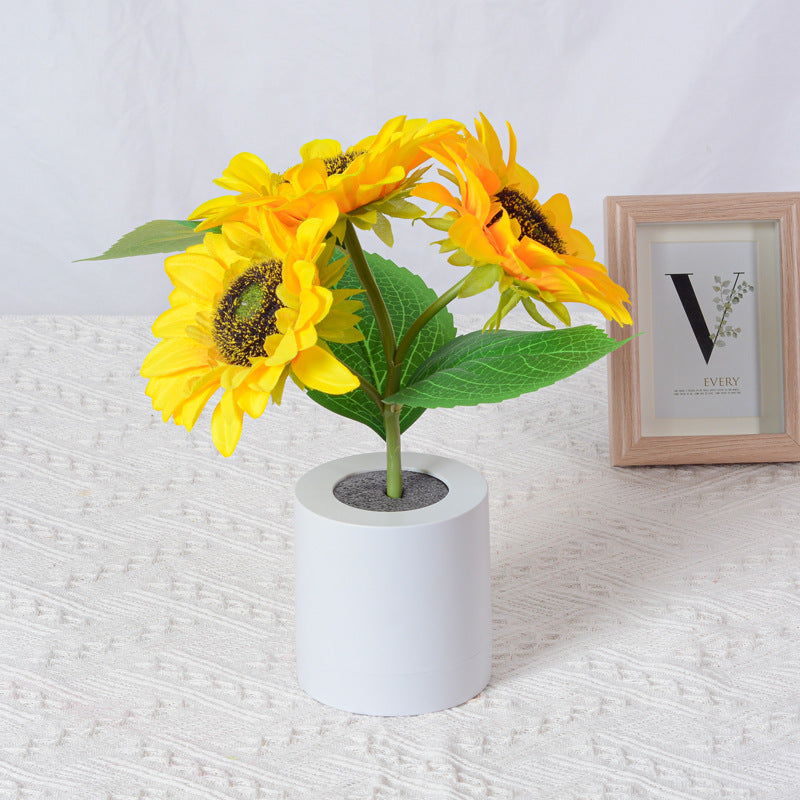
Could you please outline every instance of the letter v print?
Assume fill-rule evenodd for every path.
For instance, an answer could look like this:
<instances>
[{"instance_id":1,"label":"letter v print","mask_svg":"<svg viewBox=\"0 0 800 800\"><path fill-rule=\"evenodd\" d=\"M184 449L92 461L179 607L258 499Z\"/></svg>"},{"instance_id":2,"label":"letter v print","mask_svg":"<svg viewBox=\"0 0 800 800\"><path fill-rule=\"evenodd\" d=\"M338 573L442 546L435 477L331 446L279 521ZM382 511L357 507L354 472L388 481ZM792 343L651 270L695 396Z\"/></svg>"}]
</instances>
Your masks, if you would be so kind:
<instances>
[{"instance_id":1,"label":"letter v print","mask_svg":"<svg viewBox=\"0 0 800 800\"><path fill-rule=\"evenodd\" d=\"M693 273L665 273L672 281L687 317L706 364L708 364L719 334L719 329L713 338L701 309L693 286L690 277ZM731 295L736 287L739 278L743 273L737 272ZM725 320L726 311L720 324L720 330Z\"/></svg>"},{"instance_id":2,"label":"letter v print","mask_svg":"<svg viewBox=\"0 0 800 800\"><path fill-rule=\"evenodd\" d=\"M682 274L671 274L666 274L671 278L689 322L706 364L708 364L714 348L714 343L700 306L693 286L690 279L692 273Z\"/></svg>"}]
</instances>

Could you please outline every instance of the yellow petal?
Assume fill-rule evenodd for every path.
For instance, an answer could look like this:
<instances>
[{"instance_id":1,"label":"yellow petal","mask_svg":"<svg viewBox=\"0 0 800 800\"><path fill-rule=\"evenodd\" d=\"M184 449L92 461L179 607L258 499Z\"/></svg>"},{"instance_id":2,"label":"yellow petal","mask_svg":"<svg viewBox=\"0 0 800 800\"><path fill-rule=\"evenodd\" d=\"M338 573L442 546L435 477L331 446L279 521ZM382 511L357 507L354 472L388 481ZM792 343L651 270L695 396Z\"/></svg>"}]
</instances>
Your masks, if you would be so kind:
<instances>
[{"instance_id":1,"label":"yellow petal","mask_svg":"<svg viewBox=\"0 0 800 800\"><path fill-rule=\"evenodd\" d=\"M187 430L191 430L199 417L207 402L220 387L220 377L225 368L219 367L204 375L192 385L186 398L179 403L175 410L174 415L175 422L184 426Z\"/></svg>"},{"instance_id":2,"label":"yellow petal","mask_svg":"<svg viewBox=\"0 0 800 800\"><path fill-rule=\"evenodd\" d=\"M519 164L515 164L509 179L509 184L525 195L533 200L538 192L539 186L538 182L534 176L526 169Z\"/></svg>"},{"instance_id":3,"label":"yellow petal","mask_svg":"<svg viewBox=\"0 0 800 800\"><path fill-rule=\"evenodd\" d=\"M210 301L221 289L225 270L215 259L208 255L198 254L182 253L166 258L165 263L165 270L175 286L182 289L200 300Z\"/></svg>"},{"instance_id":4,"label":"yellow petal","mask_svg":"<svg viewBox=\"0 0 800 800\"><path fill-rule=\"evenodd\" d=\"M227 389L213 412L211 425L212 437L215 445L221 454L227 457L233 453L241 435L243 418L243 410L234 402L234 389Z\"/></svg>"},{"instance_id":5,"label":"yellow petal","mask_svg":"<svg viewBox=\"0 0 800 800\"><path fill-rule=\"evenodd\" d=\"M592 243L586 235L576 229L571 228L567 230L557 230L563 242L568 255L592 261L595 258L596 252Z\"/></svg>"},{"instance_id":6,"label":"yellow petal","mask_svg":"<svg viewBox=\"0 0 800 800\"><path fill-rule=\"evenodd\" d=\"M285 307L290 308L296 308L299 304L299 299L297 294L290 292L285 283L279 283L275 290L276 296Z\"/></svg>"},{"instance_id":7,"label":"yellow petal","mask_svg":"<svg viewBox=\"0 0 800 800\"><path fill-rule=\"evenodd\" d=\"M264 349L266 354L271 356L276 352L282 341L285 333L291 325L285 329L281 329L281 333L274 334L266 336L264 342Z\"/></svg>"},{"instance_id":8,"label":"yellow petal","mask_svg":"<svg viewBox=\"0 0 800 800\"><path fill-rule=\"evenodd\" d=\"M476 131L479 135L479 137L486 147L492 169L496 174L502 174L506 169L506 164L503 159L502 150L502 146L494 129L486 117L480 112L481 122L475 121Z\"/></svg>"},{"instance_id":9,"label":"yellow petal","mask_svg":"<svg viewBox=\"0 0 800 800\"><path fill-rule=\"evenodd\" d=\"M568 198L562 193L554 195L542 205L542 210L548 219L555 225L568 227L571 225L573 217Z\"/></svg>"},{"instance_id":10,"label":"yellow petal","mask_svg":"<svg viewBox=\"0 0 800 800\"><path fill-rule=\"evenodd\" d=\"M154 322L151 329L154 336L161 339L184 336L187 327L196 324L197 308L196 304L185 304L169 308L158 317Z\"/></svg>"},{"instance_id":11,"label":"yellow petal","mask_svg":"<svg viewBox=\"0 0 800 800\"><path fill-rule=\"evenodd\" d=\"M309 261L316 261L321 244L328 232L335 222L338 216L338 208L333 200L327 200L313 210L314 216L303 221L296 230L291 255Z\"/></svg>"},{"instance_id":12,"label":"yellow petal","mask_svg":"<svg viewBox=\"0 0 800 800\"><path fill-rule=\"evenodd\" d=\"M298 314L297 310L285 307L278 310L275 314L275 323L279 332L286 333L290 328L294 327ZM265 351L269 353L269 349L265 345Z\"/></svg>"},{"instance_id":13,"label":"yellow petal","mask_svg":"<svg viewBox=\"0 0 800 800\"><path fill-rule=\"evenodd\" d=\"M298 348L295 339L294 331L290 329L287 333L283 335L277 347L271 356L264 361L269 366L282 365L294 359L298 352Z\"/></svg>"},{"instance_id":14,"label":"yellow petal","mask_svg":"<svg viewBox=\"0 0 800 800\"><path fill-rule=\"evenodd\" d=\"M247 386L251 389L261 393L270 394L273 390L279 380L284 369L284 365L271 366L262 361L259 365L251 370L247 380Z\"/></svg>"},{"instance_id":15,"label":"yellow petal","mask_svg":"<svg viewBox=\"0 0 800 800\"><path fill-rule=\"evenodd\" d=\"M488 219L492 201L490 195L483 183L474 173L468 171L466 174L466 188L464 200L465 207L480 220L485 220L487 224L491 220ZM489 190L494 192L495 188L493 185Z\"/></svg>"},{"instance_id":16,"label":"yellow petal","mask_svg":"<svg viewBox=\"0 0 800 800\"><path fill-rule=\"evenodd\" d=\"M300 148L300 154L303 160L306 161L317 158L321 159L332 158L342 154L342 147L339 142L331 139L319 139L308 142Z\"/></svg>"},{"instance_id":17,"label":"yellow petal","mask_svg":"<svg viewBox=\"0 0 800 800\"><path fill-rule=\"evenodd\" d=\"M390 119L386 122L372 140L371 145L374 149L378 150L385 146L399 130L401 130L406 119L404 115Z\"/></svg>"},{"instance_id":18,"label":"yellow petal","mask_svg":"<svg viewBox=\"0 0 800 800\"><path fill-rule=\"evenodd\" d=\"M515 133L509 121L506 122L509 136L509 141L508 166L515 165L517 145L517 141Z\"/></svg>"},{"instance_id":19,"label":"yellow petal","mask_svg":"<svg viewBox=\"0 0 800 800\"><path fill-rule=\"evenodd\" d=\"M189 220L206 219L194 230L202 230L208 227L213 227L213 223L208 218L212 218L218 214L223 213L232 209L236 206L236 201L235 197L229 195L226 195L207 201L196 208L188 218Z\"/></svg>"},{"instance_id":20,"label":"yellow petal","mask_svg":"<svg viewBox=\"0 0 800 800\"><path fill-rule=\"evenodd\" d=\"M320 286L312 286L311 288L303 290L300 295L300 307L297 319L295 323L295 328L300 330L306 327L307 325L316 323L325 317L330 309L333 301L333 297L330 291Z\"/></svg>"},{"instance_id":21,"label":"yellow petal","mask_svg":"<svg viewBox=\"0 0 800 800\"><path fill-rule=\"evenodd\" d=\"M292 362L292 370L302 382L309 387L331 394L342 394L355 390L359 385L359 381L350 370L330 353L320 347L312 347L299 354Z\"/></svg>"},{"instance_id":22,"label":"yellow petal","mask_svg":"<svg viewBox=\"0 0 800 800\"><path fill-rule=\"evenodd\" d=\"M273 213L264 208L259 208L256 213L259 232L265 243L266 249L270 251L276 259L281 260L291 247L294 240L293 230L289 228Z\"/></svg>"},{"instance_id":23,"label":"yellow petal","mask_svg":"<svg viewBox=\"0 0 800 800\"><path fill-rule=\"evenodd\" d=\"M424 199L440 205L448 206L455 209L460 205L452 193L440 184L432 182L418 184L412 191L410 195Z\"/></svg>"},{"instance_id":24,"label":"yellow petal","mask_svg":"<svg viewBox=\"0 0 800 800\"><path fill-rule=\"evenodd\" d=\"M223 188L240 193L254 192L261 193L266 193L270 191L273 183L273 175L262 159L252 153L244 152L233 157L228 167L223 172L223 176L213 182Z\"/></svg>"},{"instance_id":25,"label":"yellow petal","mask_svg":"<svg viewBox=\"0 0 800 800\"><path fill-rule=\"evenodd\" d=\"M222 235L230 252L237 255L239 259L229 258L230 262L241 260L251 261L255 260L264 261L275 259L273 251L259 229L254 225L244 222L227 222L222 224Z\"/></svg>"},{"instance_id":26,"label":"yellow petal","mask_svg":"<svg viewBox=\"0 0 800 800\"><path fill-rule=\"evenodd\" d=\"M499 255L487 239L482 226L478 220L472 215L465 215L457 219L450 228L448 234L453 243L465 251L468 255L477 260L493 263L498 261Z\"/></svg>"},{"instance_id":27,"label":"yellow petal","mask_svg":"<svg viewBox=\"0 0 800 800\"><path fill-rule=\"evenodd\" d=\"M310 325L298 330L294 330L293 333L298 352L301 352L310 348L317 344L318 336L315 326Z\"/></svg>"},{"instance_id":28,"label":"yellow petal","mask_svg":"<svg viewBox=\"0 0 800 800\"><path fill-rule=\"evenodd\" d=\"M163 376L177 373L190 369L208 366L208 349L200 344L189 339L167 339L158 343L145 358L141 370L141 375L146 378Z\"/></svg>"},{"instance_id":29,"label":"yellow petal","mask_svg":"<svg viewBox=\"0 0 800 800\"><path fill-rule=\"evenodd\" d=\"M327 178L327 172L323 162L317 159L303 163L292 168L285 173L284 177L291 182L294 187L301 192L311 191L315 189L325 189Z\"/></svg>"},{"instance_id":30,"label":"yellow petal","mask_svg":"<svg viewBox=\"0 0 800 800\"><path fill-rule=\"evenodd\" d=\"M242 386L235 392L236 402L251 418L258 418L264 411L268 403L269 397L269 393L264 392L251 389L246 386Z\"/></svg>"},{"instance_id":31,"label":"yellow petal","mask_svg":"<svg viewBox=\"0 0 800 800\"><path fill-rule=\"evenodd\" d=\"M290 370L288 364L281 372L270 395L274 403L280 405L287 377L290 375Z\"/></svg>"},{"instance_id":32,"label":"yellow petal","mask_svg":"<svg viewBox=\"0 0 800 800\"><path fill-rule=\"evenodd\" d=\"M302 260L298 260L284 264L283 272L282 276L288 292L299 296L303 289L309 287L318 281L318 273L314 262Z\"/></svg>"},{"instance_id":33,"label":"yellow petal","mask_svg":"<svg viewBox=\"0 0 800 800\"><path fill-rule=\"evenodd\" d=\"M339 217L339 210L335 200L328 198L315 205L313 215L315 218L319 219L321 224L318 230L317 234L319 242L322 242Z\"/></svg>"},{"instance_id":34,"label":"yellow petal","mask_svg":"<svg viewBox=\"0 0 800 800\"><path fill-rule=\"evenodd\" d=\"M167 376L150 378L144 392L151 398L154 409L163 411L162 418L166 421L174 412L176 408L186 395L189 388L202 372L195 370Z\"/></svg>"}]
</instances>

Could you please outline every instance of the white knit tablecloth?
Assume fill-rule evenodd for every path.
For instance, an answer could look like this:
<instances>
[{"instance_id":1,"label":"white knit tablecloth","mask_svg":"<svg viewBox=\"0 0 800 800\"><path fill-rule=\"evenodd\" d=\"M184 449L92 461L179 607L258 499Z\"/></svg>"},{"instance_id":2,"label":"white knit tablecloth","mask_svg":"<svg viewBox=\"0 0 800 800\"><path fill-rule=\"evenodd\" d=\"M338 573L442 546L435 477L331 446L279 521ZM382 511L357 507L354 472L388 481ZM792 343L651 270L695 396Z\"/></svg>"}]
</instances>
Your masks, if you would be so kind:
<instances>
[{"instance_id":1,"label":"white knit tablecloth","mask_svg":"<svg viewBox=\"0 0 800 800\"><path fill-rule=\"evenodd\" d=\"M606 366L602 362L553 387L501 405L427 412L405 437L405 448L456 457L482 470L490 484L495 652L491 684L478 698L449 711L409 718L358 717L317 704L299 689L294 678L292 486L301 473L325 460L381 447L368 429L323 411L293 388L258 421L247 419L240 447L227 461L212 448L208 408L192 433L163 422L150 406L138 368L153 341L145 318L8 317L0 319L0 798L95 800L365 798L555 798L787 798L800 798L800 465L781 464L613 469L608 462Z\"/></svg>"}]
</instances>

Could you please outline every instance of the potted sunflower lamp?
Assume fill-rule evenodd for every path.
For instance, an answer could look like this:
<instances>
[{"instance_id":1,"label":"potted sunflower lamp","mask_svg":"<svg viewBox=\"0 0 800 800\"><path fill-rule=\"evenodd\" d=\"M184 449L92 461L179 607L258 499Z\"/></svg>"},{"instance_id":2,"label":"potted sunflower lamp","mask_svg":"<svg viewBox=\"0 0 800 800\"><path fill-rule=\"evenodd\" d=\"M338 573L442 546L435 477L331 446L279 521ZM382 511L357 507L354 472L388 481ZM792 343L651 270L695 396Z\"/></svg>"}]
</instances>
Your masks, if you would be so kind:
<instances>
[{"instance_id":1,"label":"potted sunflower lamp","mask_svg":"<svg viewBox=\"0 0 800 800\"><path fill-rule=\"evenodd\" d=\"M315 140L300 148L301 161L280 174L271 172L261 159L247 152L235 156L216 183L230 192L201 205L186 221L158 220L135 229L97 259L182 250L166 259L166 271L173 284L169 308L152 325L158 342L141 366L153 407L190 431L211 399L217 399L211 418L212 441L225 457L235 452L245 414L254 419L280 401L288 378L323 408L369 426L386 444L381 452L341 458L313 468L295 486L295 536L297 673L300 685L319 701L353 712L381 715L417 714L452 707L477 695L490 680L491 622L487 485L476 469L436 454L402 453L401 436L425 410L503 401L551 384L578 371L621 345L594 326L571 327L566 302L586 303L620 324L630 324L626 292L610 280L587 238L573 228L568 199L561 194L540 205L535 178L515 161L516 141L510 124L507 157L491 124L481 114L473 134L456 121L391 119L378 133L345 150L334 140ZM362 249L357 231L370 230L390 247L394 239L389 218L423 222L440 232L439 249L455 269L453 286L439 296L415 273ZM498 288L498 305L482 330L458 334L448 307L452 301ZM507 315L519 305L543 328L535 332L503 329ZM437 180L425 174L435 164Z\"/></svg>"}]
</instances>

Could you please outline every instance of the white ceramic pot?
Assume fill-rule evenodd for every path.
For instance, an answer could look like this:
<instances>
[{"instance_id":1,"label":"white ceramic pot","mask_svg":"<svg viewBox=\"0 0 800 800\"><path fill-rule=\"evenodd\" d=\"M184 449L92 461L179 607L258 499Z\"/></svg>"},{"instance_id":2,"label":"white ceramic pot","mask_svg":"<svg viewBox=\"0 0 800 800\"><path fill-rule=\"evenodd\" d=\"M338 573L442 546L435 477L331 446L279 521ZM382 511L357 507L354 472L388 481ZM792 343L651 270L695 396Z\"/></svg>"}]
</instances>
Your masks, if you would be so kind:
<instances>
[{"instance_id":1,"label":"white ceramic pot","mask_svg":"<svg viewBox=\"0 0 800 800\"><path fill-rule=\"evenodd\" d=\"M332 488L346 476L385 468L385 453L374 453L345 458L319 466L302 477L296 484L295 528L297 673L300 685L311 696L328 705L358 713L389 716L426 713L458 705L477 695L489 682L491 663L491 613L490 558L487 485L481 474L470 467L450 459L414 453L403 453L403 469L433 474L448 486L448 494L434 505L409 511L385 512L356 509L335 499Z\"/></svg>"}]
</instances>

